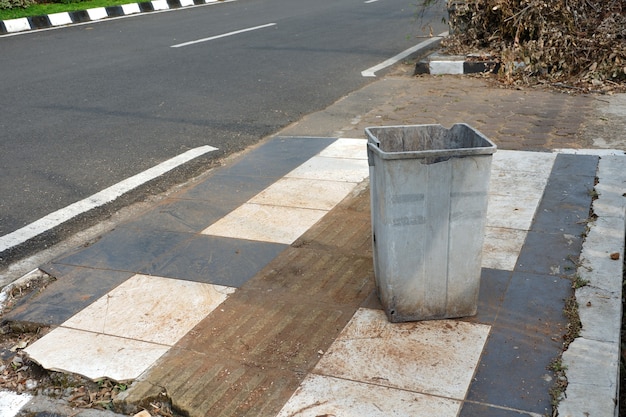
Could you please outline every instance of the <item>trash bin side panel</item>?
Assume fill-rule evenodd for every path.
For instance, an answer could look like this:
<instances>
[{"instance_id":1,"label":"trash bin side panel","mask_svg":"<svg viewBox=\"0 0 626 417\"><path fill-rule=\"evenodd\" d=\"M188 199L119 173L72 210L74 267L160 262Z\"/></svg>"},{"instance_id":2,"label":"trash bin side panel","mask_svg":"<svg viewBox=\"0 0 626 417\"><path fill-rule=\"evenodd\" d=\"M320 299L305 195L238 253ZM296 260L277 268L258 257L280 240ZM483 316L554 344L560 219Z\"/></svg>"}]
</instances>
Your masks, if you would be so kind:
<instances>
[{"instance_id":1,"label":"trash bin side panel","mask_svg":"<svg viewBox=\"0 0 626 417\"><path fill-rule=\"evenodd\" d=\"M452 161L435 164L422 164L413 160L388 160L383 164L375 164L371 178L372 202L372 220L375 243L374 248L375 268L380 297L391 321L402 321L444 317L446 310L448 246L451 197Z\"/></svg>"},{"instance_id":2,"label":"trash bin side panel","mask_svg":"<svg viewBox=\"0 0 626 417\"><path fill-rule=\"evenodd\" d=\"M412 175L397 164L398 160L388 164L377 158L375 165L370 167L370 185L372 212L373 254L378 293L388 315L395 314L397 301L402 294L410 293L412 298L422 304L425 295L424 286L415 285L420 281L416 278L423 275L423 241L415 238L424 234L426 215L424 206L425 198L419 187L420 181L419 176Z\"/></svg>"},{"instance_id":3,"label":"trash bin side panel","mask_svg":"<svg viewBox=\"0 0 626 417\"><path fill-rule=\"evenodd\" d=\"M422 165L421 169L427 173L426 186L426 204L427 220L425 233L422 237L426 249L424 261L426 265L423 279L427 286L424 309L428 317L445 317L448 281L448 253L450 217L453 159L443 162L432 164Z\"/></svg>"},{"instance_id":4,"label":"trash bin side panel","mask_svg":"<svg viewBox=\"0 0 626 417\"><path fill-rule=\"evenodd\" d=\"M472 316L476 314L479 293L483 242L486 219L489 181L491 168L491 155L482 155L454 160L452 187L449 252L448 269L448 288L446 313L448 317Z\"/></svg>"}]
</instances>

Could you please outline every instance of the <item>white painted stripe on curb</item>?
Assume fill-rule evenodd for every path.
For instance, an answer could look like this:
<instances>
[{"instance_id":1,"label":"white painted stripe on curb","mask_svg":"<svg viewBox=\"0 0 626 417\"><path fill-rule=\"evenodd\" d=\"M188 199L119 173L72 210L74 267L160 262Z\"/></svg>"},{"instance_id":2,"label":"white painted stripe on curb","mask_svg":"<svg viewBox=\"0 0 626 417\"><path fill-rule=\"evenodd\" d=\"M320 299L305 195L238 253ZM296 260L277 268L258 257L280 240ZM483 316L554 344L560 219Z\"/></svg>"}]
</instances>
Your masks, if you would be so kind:
<instances>
[{"instance_id":1,"label":"white painted stripe on curb","mask_svg":"<svg viewBox=\"0 0 626 417\"><path fill-rule=\"evenodd\" d=\"M140 13L140 9L138 3L133 3L131 4L127 4L121 5L124 15L127 15L131 14Z\"/></svg>"},{"instance_id":2,"label":"white painted stripe on curb","mask_svg":"<svg viewBox=\"0 0 626 417\"><path fill-rule=\"evenodd\" d=\"M48 17L52 26L61 26L66 25L74 23L73 22L68 12L61 12L59 13L49 14Z\"/></svg>"},{"instance_id":3,"label":"white painted stripe on curb","mask_svg":"<svg viewBox=\"0 0 626 417\"><path fill-rule=\"evenodd\" d=\"M151 180L156 178L173 169L197 157L209 152L217 150L217 148L207 145L187 151L156 166L120 182L93 195L54 212L16 231L0 237L0 253L22 243L75 217L87 211L103 205L112 201L124 194Z\"/></svg>"},{"instance_id":4,"label":"white painted stripe on curb","mask_svg":"<svg viewBox=\"0 0 626 417\"><path fill-rule=\"evenodd\" d=\"M448 32L444 32L440 34L418 44L375 66L361 72L362 77L376 77L375 73L394 64L421 49L425 48L434 43L440 40L444 37L448 35Z\"/></svg>"},{"instance_id":5,"label":"white painted stripe on curb","mask_svg":"<svg viewBox=\"0 0 626 417\"><path fill-rule=\"evenodd\" d=\"M154 11L164 10L168 10L169 8L169 4L168 6L167 0L155 0L151 2L153 7Z\"/></svg>"},{"instance_id":6,"label":"white painted stripe on curb","mask_svg":"<svg viewBox=\"0 0 626 417\"><path fill-rule=\"evenodd\" d=\"M5 20L4 23L6 30L10 33L23 31L30 30L31 28L30 24L27 18L17 18L15 19Z\"/></svg>"},{"instance_id":7,"label":"white painted stripe on curb","mask_svg":"<svg viewBox=\"0 0 626 417\"><path fill-rule=\"evenodd\" d=\"M429 70L431 75L445 75L443 74L459 75L464 74L464 61L431 61L429 64Z\"/></svg>"},{"instance_id":8,"label":"white painted stripe on curb","mask_svg":"<svg viewBox=\"0 0 626 417\"><path fill-rule=\"evenodd\" d=\"M108 13L104 7L88 9L87 10L90 20L98 20L103 19L108 17Z\"/></svg>"},{"instance_id":9,"label":"white painted stripe on curb","mask_svg":"<svg viewBox=\"0 0 626 417\"><path fill-rule=\"evenodd\" d=\"M213 40L238 34L242 33L261 29L277 25L274 23L270 23L268 24L262 25L230 32L215 36L196 40L179 44L173 45L170 47L175 48L182 47Z\"/></svg>"}]
</instances>

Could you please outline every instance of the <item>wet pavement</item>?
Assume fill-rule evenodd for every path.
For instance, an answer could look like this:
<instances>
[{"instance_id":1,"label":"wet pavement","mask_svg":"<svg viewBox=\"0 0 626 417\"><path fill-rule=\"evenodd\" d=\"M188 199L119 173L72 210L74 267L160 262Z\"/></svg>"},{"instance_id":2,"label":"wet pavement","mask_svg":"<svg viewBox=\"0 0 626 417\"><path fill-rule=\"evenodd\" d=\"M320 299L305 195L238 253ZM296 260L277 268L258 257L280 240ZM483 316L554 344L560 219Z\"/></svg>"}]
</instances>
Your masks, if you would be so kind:
<instances>
[{"instance_id":1,"label":"wet pavement","mask_svg":"<svg viewBox=\"0 0 626 417\"><path fill-rule=\"evenodd\" d=\"M541 89L506 90L477 77L447 76L411 78L403 67L253 147L100 236L39 266L57 279L46 290L18 305L2 319L51 326L54 330L25 349L29 356L46 368L132 383L116 401L117 412L131 414L151 399L168 398L176 409L191 416L539 416L553 413L550 392L558 377L549 365L561 355L569 318L564 313L566 301L576 293L583 329L562 357L569 383L559 407L559 415L614 415L617 384L626 198L625 141L619 129L626 125L626 103L621 96L574 96ZM372 255L369 174L364 127L440 123L448 127L459 121L470 124L498 144L492 162L477 316L473 317L390 324L376 296Z\"/></svg>"}]
</instances>

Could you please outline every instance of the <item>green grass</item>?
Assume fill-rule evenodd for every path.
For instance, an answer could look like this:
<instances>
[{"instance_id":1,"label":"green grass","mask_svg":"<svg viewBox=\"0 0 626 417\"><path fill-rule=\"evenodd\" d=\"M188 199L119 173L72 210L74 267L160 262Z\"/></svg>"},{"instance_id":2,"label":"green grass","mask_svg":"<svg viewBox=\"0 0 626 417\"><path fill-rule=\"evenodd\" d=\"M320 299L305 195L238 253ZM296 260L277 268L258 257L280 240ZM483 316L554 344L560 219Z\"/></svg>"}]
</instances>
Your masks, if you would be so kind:
<instances>
[{"instance_id":1,"label":"green grass","mask_svg":"<svg viewBox=\"0 0 626 417\"><path fill-rule=\"evenodd\" d=\"M67 12L83 10L93 8L113 6L144 1L145 0L86 0L78 2L65 4L61 3L55 3L37 4L24 8L4 9L0 10L0 20L6 20L18 18L51 14L61 12Z\"/></svg>"}]
</instances>

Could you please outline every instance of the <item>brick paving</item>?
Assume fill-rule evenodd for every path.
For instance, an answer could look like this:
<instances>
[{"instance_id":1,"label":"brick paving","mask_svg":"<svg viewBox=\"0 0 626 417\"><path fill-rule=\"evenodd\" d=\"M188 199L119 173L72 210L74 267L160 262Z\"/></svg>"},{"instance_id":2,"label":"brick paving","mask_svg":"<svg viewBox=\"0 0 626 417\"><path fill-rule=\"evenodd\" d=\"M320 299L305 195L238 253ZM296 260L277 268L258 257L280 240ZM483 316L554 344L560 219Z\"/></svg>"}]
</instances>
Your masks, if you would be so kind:
<instances>
[{"instance_id":1,"label":"brick paving","mask_svg":"<svg viewBox=\"0 0 626 417\"><path fill-rule=\"evenodd\" d=\"M359 122L343 132L350 137L360 137L365 127L372 126L418 124L440 124L447 126L459 122L466 123L480 131L496 143L500 149L541 151L562 148L592 148L594 142L583 133L587 122L593 116L598 97L586 95L572 95L541 88L514 89L504 88L494 82L474 76L418 76L411 82L403 83L404 88L389 98L387 102L362 116Z\"/></svg>"}]
</instances>

